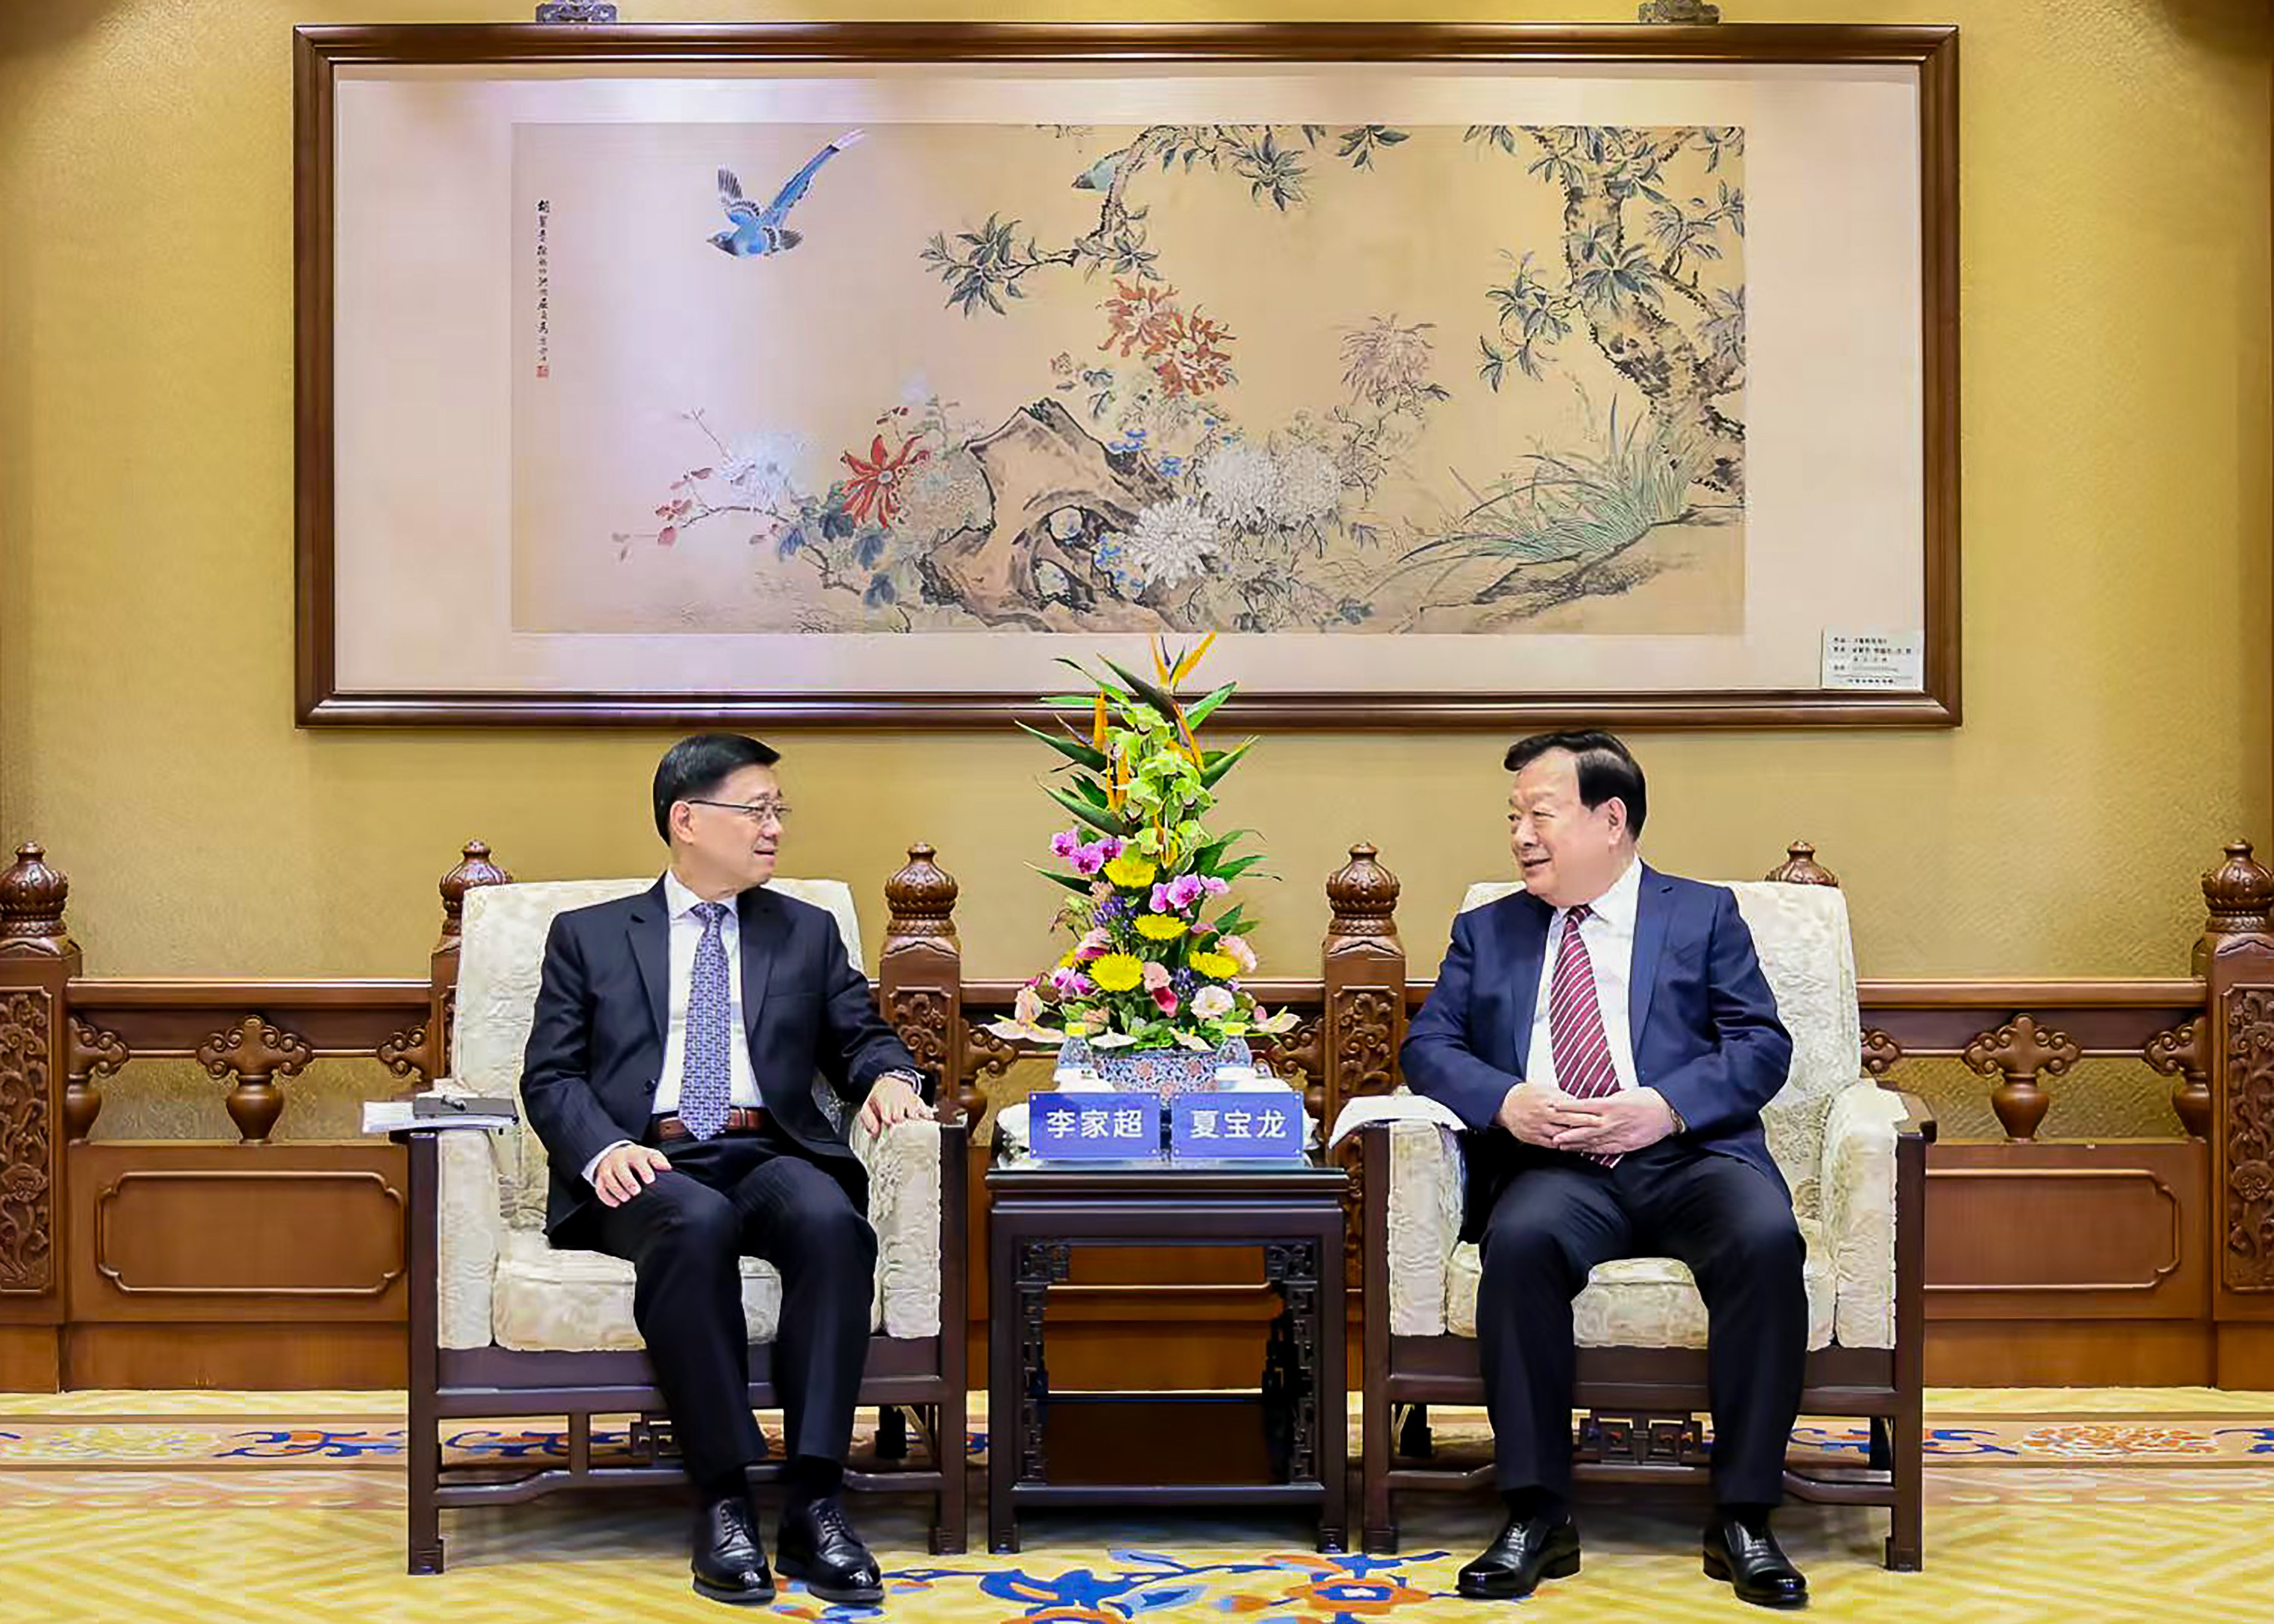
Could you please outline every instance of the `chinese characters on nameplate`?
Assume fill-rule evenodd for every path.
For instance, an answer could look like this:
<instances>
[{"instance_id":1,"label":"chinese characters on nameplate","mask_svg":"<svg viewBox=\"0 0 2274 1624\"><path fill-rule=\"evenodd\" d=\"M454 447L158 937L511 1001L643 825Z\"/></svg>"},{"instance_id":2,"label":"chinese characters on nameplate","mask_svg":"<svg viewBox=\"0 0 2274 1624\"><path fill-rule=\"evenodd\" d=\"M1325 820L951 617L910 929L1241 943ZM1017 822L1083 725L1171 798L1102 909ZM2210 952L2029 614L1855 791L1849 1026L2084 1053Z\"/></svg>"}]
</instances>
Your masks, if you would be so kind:
<instances>
[{"instance_id":1,"label":"chinese characters on nameplate","mask_svg":"<svg viewBox=\"0 0 2274 1624\"><path fill-rule=\"evenodd\" d=\"M1170 1154L1177 1161L1298 1160L1305 1154L1307 1122L1299 1096L1289 1090L1261 1090L1178 1095L1170 1101ZM1029 1096L1028 1124L1030 1149L1040 1160L1118 1162L1157 1160L1162 1151L1162 1102L1151 1094L1111 1092L1041 1093Z\"/></svg>"}]
</instances>

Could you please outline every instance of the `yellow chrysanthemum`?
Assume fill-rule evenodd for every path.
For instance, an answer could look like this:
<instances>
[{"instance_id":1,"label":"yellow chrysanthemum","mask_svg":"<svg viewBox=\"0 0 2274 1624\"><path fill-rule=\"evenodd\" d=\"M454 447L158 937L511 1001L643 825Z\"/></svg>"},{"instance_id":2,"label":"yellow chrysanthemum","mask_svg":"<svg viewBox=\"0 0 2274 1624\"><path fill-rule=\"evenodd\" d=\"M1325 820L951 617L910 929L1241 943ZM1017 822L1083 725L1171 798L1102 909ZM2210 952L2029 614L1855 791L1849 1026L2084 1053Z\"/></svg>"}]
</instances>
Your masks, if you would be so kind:
<instances>
[{"instance_id":1,"label":"yellow chrysanthemum","mask_svg":"<svg viewBox=\"0 0 2274 1624\"><path fill-rule=\"evenodd\" d=\"M1138 934L1151 941L1163 942L1172 940L1184 933L1187 927L1182 919L1166 914L1145 914L1137 920L1135 926Z\"/></svg>"},{"instance_id":2,"label":"yellow chrysanthemum","mask_svg":"<svg viewBox=\"0 0 2274 1624\"><path fill-rule=\"evenodd\" d=\"M1104 991L1118 993L1130 990L1138 986L1142 978L1142 964L1136 957L1124 953L1108 954L1094 962L1088 973L1096 984Z\"/></svg>"},{"instance_id":3,"label":"yellow chrysanthemum","mask_svg":"<svg viewBox=\"0 0 2274 1624\"><path fill-rule=\"evenodd\" d=\"M1152 860L1133 852L1127 852L1106 864L1103 871L1106 878L1116 886L1126 889L1138 889L1154 884L1158 868Z\"/></svg>"},{"instance_id":4,"label":"yellow chrysanthemum","mask_svg":"<svg viewBox=\"0 0 2274 1624\"><path fill-rule=\"evenodd\" d=\"M1204 951L1192 954L1188 961L1190 967L1201 974L1215 980L1229 980L1240 972L1239 961L1229 954L1215 951Z\"/></svg>"},{"instance_id":5,"label":"yellow chrysanthemum","mask_svg":"<svg viewBox=\"0 0 2274 1624\"><path fill-rule=\"evenodd\" d=\"M1079 962L1079 949L1067 951L1058 962L1058 968L1072 968Z\"/></svg>"}]
</instances>

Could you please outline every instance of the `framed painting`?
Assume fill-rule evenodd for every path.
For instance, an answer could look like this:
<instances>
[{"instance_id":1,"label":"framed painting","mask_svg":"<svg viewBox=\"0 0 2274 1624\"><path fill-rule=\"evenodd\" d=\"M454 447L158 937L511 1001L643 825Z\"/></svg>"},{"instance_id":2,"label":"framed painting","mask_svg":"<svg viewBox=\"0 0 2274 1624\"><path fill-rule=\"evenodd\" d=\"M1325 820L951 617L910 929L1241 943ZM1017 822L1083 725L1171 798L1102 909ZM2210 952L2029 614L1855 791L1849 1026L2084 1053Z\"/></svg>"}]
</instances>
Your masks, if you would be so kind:
<instances>
[{"instance_id":1,"label":"framed painting","mask_svg":"<svg viewBox=\"0 0 2274 1624\"><path fill-rule=\"evenodd\" d=\"M994 724L1065 685L1057 660L1216 637L1244 726L1954 725L1959 718L1955 32L1933 27L885 25L304 27L297 33L297 705L305 724L636 721Z\"/></svg>"}]
</instances>

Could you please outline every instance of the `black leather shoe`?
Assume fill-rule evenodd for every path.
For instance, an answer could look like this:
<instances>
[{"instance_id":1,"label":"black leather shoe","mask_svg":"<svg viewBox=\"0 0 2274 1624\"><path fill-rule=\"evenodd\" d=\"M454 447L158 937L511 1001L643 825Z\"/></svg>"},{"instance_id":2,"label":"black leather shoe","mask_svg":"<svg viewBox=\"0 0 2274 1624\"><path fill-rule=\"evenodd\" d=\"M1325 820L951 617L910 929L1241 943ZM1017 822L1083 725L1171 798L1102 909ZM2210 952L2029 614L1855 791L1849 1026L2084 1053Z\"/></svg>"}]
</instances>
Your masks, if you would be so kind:
<instances>
[{"instance_id":1,"label":"black leather shoe","mask_svg":"<svg viewBox=\"0 0 2274 1624\"><path fill-rule=\"evenodd\" d=\"M703 1508L696 1530L691 1566L695 1591L709 1598L736 1605L765 1605L774 1600L776 1591L746 1495L737 1492L709 1501Z\"/></svg>"},{"instance_id":2,"label":"black leather shoe","mask_svg":"<svg viewBox=\"0 0 2274 1624\"><path fill-rule=\"evenodd\" d=\"M1465 1598L1486 1599L1517 1599L1530 1595L1542 1579L1568 1577L1580 1571L1580 1547L1574 1526L1567 1517L1552 1520L1545 1515L1525 1520L1510 1517L1493 1544L1458 1571L1457 1593Z\"/></svg>"},{"instance_id":3,"label":"black leather shoe","mask_svg":"<svg viewBox=\"0 0 2274 1624\"><path fill-rule=\"evenodd\" d=\"M884 1592L880 1570L873 1556L854 1531L840 1504L832 1497L784 1510L778 1538L779 1562L784 1575L802 1580L810 1593L825 1601L851 1605L873 1605L882 1602Z\"/></svg>"},{"instance_id":4,"label":"black leather shoe","mask_svg":"<svg viewBox=\"0 0 2274 1624\"><path fill-rule=\"evenodd\" d=\"M1761 1606L1783 1609L1804 1607L1808 1603L1807 1581L1784 1553L1765 1523L1758 1533L1751 1530L1736 1517L1718 1517L1704 1532L1703 1570L1708 1577L1731 1583L1739 1599Z\"/></svg>"}]
</instances>

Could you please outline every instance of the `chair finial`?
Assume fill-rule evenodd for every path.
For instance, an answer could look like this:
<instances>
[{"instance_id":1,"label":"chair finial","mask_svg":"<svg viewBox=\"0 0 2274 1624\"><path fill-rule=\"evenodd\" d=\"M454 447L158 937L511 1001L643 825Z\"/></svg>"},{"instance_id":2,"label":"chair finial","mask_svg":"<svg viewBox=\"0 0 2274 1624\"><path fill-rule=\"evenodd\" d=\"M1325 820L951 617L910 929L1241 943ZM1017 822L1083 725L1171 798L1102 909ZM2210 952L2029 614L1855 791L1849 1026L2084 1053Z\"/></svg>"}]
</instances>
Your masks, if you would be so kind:
<instances>
[{"instance_id":1,"label":"chair finial","mask_svg":"<svg viewBox=\"0 0 2274 1624\"><path fill-rule=\"evenodd\" d=\"M1816 861L1816 849L1811 842L1796 840L1788 843L1787 860L1764 876L1768 882L1841 888L1838 876Z\"/></svg>"},{"instance_id":2,"label":"chair finial","mask_svg":"<svg viewBox=\"0 0 2274 1624\"><path fill-rule=\"evenodd\" d=\"M439 889L443 906L443 925L438 951L454 945L462 935L463 900L468 891L484 886L513 883L511 874L491 861L491 850L485 842L476 839L467 841L462 849L462 860L440 880Z\"/></svg>"},{"instance_id":3,"label":"chair finial","mask_svg":"<svg viewBox=\"0 0 2274 1624\"><path fill-rule=\"evenodd\" d=\"M69 890L67 876L46 864L43 846L28 841L18 847L15 861L0 873L0 951L58 957L72 948L64 917Z\"/></svg>"},{"instance_id":4,"label":"chair finial","mask_svg":"<svg viewBox=\"0 0 2274 1624\"><path fill-rule=\"evenodd\" d=\"M953 915L960 890L953 876L933 862L936 848L919 841L907 847L908 862L886 880L885 890L890 913L887 938L932 936L953 940L956 936Z\"/></svg>"},{"instance_id":5,"label":"chair finial","mask_svg":"<svg viewBox=\"0 0 2274 1624\"><path fill-rule=\"evenodd\" d=\"M1326 887L1332 909L1330 934L1337 936L1396 936L1394 914L1402 886L1395 875L1378 861L1378 847L1361 841L1349 847L1350 861L1329 877Z\"/></svg>"},{"instance_id":6,"label":"chair finial","mask_svg":"<svg viewBox=\"0 0 2274 1624\"><path fill-rule=\"evenodd\" d=\"M2274 911L2274 875L2255 859L2252 841L2239 838L2225 843L2225 862L2202 876L2202 889L2210 913L2204 928L2208 933L2225 935L2263 934L2274 932L2274 922L2270 922L2270 911Z\"/></svg>"}]
</instances>

